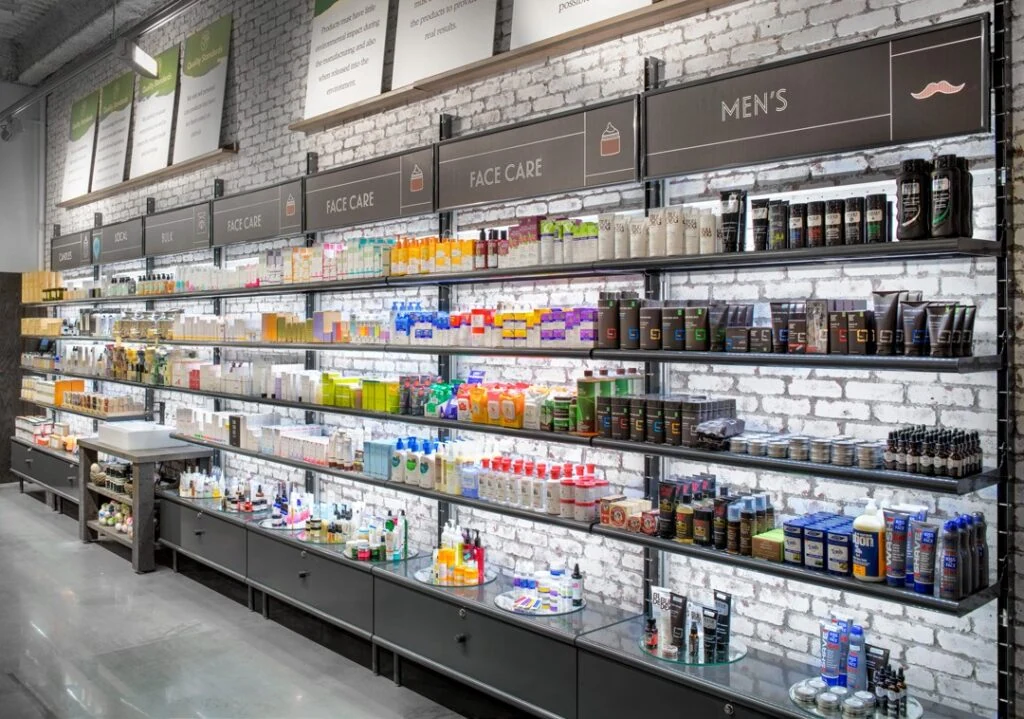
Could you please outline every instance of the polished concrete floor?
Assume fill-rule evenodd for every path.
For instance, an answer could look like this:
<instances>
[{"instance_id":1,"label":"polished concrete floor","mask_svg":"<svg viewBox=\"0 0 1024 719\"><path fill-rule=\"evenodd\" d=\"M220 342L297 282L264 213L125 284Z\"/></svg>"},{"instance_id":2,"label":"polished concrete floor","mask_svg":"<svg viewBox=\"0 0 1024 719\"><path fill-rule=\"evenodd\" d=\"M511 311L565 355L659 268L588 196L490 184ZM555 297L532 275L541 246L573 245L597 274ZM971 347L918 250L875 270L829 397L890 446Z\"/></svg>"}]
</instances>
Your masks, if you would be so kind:
<instances>
[{"instance_id":1,"label":"polished concrete floor","mask_svg":"<svg viewBox=\"0 0 1024 719\"><path fill-rule=\"evenodd\" d=\"M50 511L44 504L18 492L17 485L0 485L0 717L6 719L93 717L133 719L140 717L291 717L447 719L458 715L349 661L189 579L163 568L146 576L133 574L129 563L101 546L80 543L75 521Z\"/></svg>"}]
</instances>

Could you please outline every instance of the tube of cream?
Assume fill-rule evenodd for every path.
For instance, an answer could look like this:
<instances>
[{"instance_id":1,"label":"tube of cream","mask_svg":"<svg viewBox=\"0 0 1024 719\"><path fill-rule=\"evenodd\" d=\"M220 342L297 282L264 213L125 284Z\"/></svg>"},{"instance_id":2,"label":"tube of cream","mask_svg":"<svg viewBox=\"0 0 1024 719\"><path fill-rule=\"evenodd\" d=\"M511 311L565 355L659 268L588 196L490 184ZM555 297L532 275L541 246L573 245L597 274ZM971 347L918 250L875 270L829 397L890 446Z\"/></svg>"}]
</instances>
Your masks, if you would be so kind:
<instances>
[{"instance_id":1,"label":"tube of cream","mask_svg":"<svg viewBox=\"0 0 1024 719\"><path fill-rule=\"evenodd\" d=\"M906 564L909 515L893 510L883 510L886 528L886 581L888 585L896 587L904 587L906 582Z\"/></svg>"},{"instance_id":2,"label":"tube of cream","mask_svg":"<svg viewBox=\"0 0 1024 719\"><path fill-rule=\"evenodd\" d=\"M741 215L741 207L745 206L747 193L737 190L722 191L720 195L723 248L723 252L736 252L744 249L739 240L741 229L739 223Z\"/></svg>"},{"instance_id":3,"label":"tube of cream","mask_svg":"<svg viewBox=\"0 0 1024 719\"><path fill-rule=\"evenodd\" d=\"M946 357L951 356L951 344L953 321L956 309L956 304L936 303L928 303L925 308L930 342L930 357Z\"/></svg>"},{"instance_id":4,"label":"tube of cream","mask_svg":"<svg viewBox=\"0 0 1024 719\"><path fill-rule=\"evenodd\" d=\"M731 594L717 590L714 592L715 608L717 613L716 638L716 651L719 662L728 660L731 623Z\"/></svg>"},{"instance_id":5,"label":"tube of cream","mask_svg":"<svg viewBox=\"0 0 1024 719\"><path fill-rule=\"evenodd\" d=\"M788 348L789 320L790 302L770 302L771 310L772 334L773 344L772 348L774 353L788 353Z\"/></svg>"},{"instance_id":6,"label":"tube of cream","mask_svg":"<svg viewBox=\"0 0 1024 719\"><path fill-rule=\"evenodd\" d=\"M950 348L950 356L961 357L961 349L963 332L963 328L966 311L966 306L957 304L955 310L951 335Z\"/></svg>"},{"instance_id":7,"label":"tube of cream","mask_svg":"<svg viewBox=\"0 0 1024 719\"><path fill-rule=\"evenodd\" d=\"M706 607L703 610L703 630L704 652L703 660L705 664L710 664L715 662L717 653L717 642L716 638L718 619L718 614L717 610Z\"/></svg>"},{"instance_id":8,"label":"tube of cream","mask_svg":"<svg viewBox=\"0 0 1024 719\"><path fill-rule=\"evenodd\" d=\"M915 525L914 534L914 591L921 594L932 595L934 591L935 560L938 540L938 528L936 524L920 522Z\"/></svg>"},{"instance_id":9,"label":"tube of cream","mask_svg":"<svg viewBox=\"0 0 1024 719\"><path fill-rule=\"evenodd\" d=\"M963 330L961 339L960 356L968 357L973 355L973 336L976 312L976 307L972 305L966 305L965 310Z\"/></svg>"},{"instance_id":10,"label":"tube of cream","mask_svg":"<svg viewBox=\"0 0 1024 719\"><path fill-rule=\"evenodd\" d=\"M709 319L709 329L710 351L715 352L725 352L725 345L727 318L729 306L723 302L713 302L709 307L708 317Z\"/></svg>"},{"instance_id":11,"label":"tube of cream","mask_svg":"<svg viewBox=\"0 0 1024 719\"><path fill-rule=\"evenodd\" d=\"M898 301L897 317L895 333L895 345L894 349L896 354L905 354L904 321L904 305L909 299L909 293L906 291L900 291Z\"/></svg>"},{"instance_id":12,"label":"tube of cream","mask_svg":"<svg viewBox=\"0 0 1024 719\"><path fill-rule=\"evenodd\" d=\"M682 655L682 649L684 642L686 630L686 611L687 597L671 592L670 599L671 631L671 644L680 648L680 655Z\"/></svg>"},{"instance_id":13,"label":"tube of cream","mask_svg":"<svg viewBox=\"0 0 1024 719\"><path fill-rule=\"evenodd\" d=\"M874 314L876 325L876 335L877 345L876 354L888 356L895 354L896 327L900 291L874 292Z\"/></svg>"},{"instance_id":14,"label":"tube of cream","mask_svg":"<svg viewBox=\"0 0 1024 719\"><path fill-rule=\"evenodd\" d=\"M751 200L751 214L753 234L754 251L766 251L768 248L768 237L769 227L768 208L769 200L766 198Z\"/></svg>"},{"instance_id":15,"label":"tube of cream","mask_svg":"<svg viewBox=\"0 0 1024 719\"><path fill-rule=\"evenodd\" d=\"M927 316L925 310L928 303L921 301L902 303L904 326L904 347L906 356L923 356L925 352L927 333Z\"/></svg>"},{"instance_id":16,"label":"tube of cream","mask_svg":"<svg viewBox=\"0 0 1024 719\"><path fill-rule=\"evenodd\" d=\"M840 664L842 652L840 627L834 622L821 620L820 624L821 640L820 658L821 662L821 679L829 686L838 686L840 677Z\"/></svg>"}]
</instances>

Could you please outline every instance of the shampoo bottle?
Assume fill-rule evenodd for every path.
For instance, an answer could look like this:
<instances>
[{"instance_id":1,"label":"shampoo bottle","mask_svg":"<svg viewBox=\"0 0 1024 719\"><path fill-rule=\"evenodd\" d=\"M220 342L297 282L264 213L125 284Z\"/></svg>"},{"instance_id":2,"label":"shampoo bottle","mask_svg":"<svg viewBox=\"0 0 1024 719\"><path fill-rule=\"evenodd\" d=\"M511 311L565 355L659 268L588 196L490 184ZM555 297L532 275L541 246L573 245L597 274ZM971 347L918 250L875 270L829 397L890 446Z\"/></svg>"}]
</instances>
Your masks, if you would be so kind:
<instances>
[{"instance_id":1,"label":"shampoo bottle","mask_svg":"<svg viewBox=\"0 0 1024 719\"><path fill-rule=\"evenodd\" d=\"M873 499L869 499L864 512L853 521L853 577L859 580L869 582L884 582L886 572L885 561L885 524Z\"/></svg>"}]
</instances>

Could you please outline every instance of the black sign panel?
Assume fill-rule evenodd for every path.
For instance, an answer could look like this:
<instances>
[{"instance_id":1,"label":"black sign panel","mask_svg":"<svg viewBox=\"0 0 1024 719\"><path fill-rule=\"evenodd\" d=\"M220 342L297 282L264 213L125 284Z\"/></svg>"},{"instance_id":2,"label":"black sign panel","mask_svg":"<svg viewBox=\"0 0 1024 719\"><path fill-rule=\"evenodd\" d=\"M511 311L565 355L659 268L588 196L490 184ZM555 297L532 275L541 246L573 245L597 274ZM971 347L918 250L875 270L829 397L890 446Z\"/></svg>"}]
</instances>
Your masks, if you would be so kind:
<instances>
[{"instance_id":1,"label":"black sign panel","mask_svg":"<svg viewBox=\"0 0 1024 719\"><path fill-rule=\"evenodd\" d=\"M653 178L766 161L987 131L989 123L988 44L986 18L973 19L809 57L646 95L646 178Z\"/></svg>"},{"instance_id":2,"label":"black sign panel","mask_svg":"<svg viewBox=\"0 0 1024 719\"><path fill-rule=\"evenodd\" d=\"M306 204L306 231L318 231L433 212L434 170L433 146L418 150L331 171L308 177L305 184Z\"/></svg>"},{"instance_id":3,"label":"black sign panel","mask_svg":"<svg viewBox=\"0 0 1024 719\"><path fill-rule=\"evenodd\" d=\"M90 265L92 264L92 238L93 231L89 230L51 239L51 258L50 269L54 271L68 270Z\"/></svg>"},{"instance_id":4,"label":"black sign panel","mask_svg":"<svg viewBox=\"0 0 1024 719\"><path fill-rule=\"evenodd\" d=\"M439 208L443 210L483 203L538 196L616 183L631 182L637 180L637 102L635 97L539 121L527 123L440 144L438 166Z\"/></svg>"},{"instance_id":5,"label":"black sign panel","mask_svg":"<svg viewBox=\"0 0 1024 719\"><path fill-rule=\"evenodd\" d=\"M145 217L145 254L151 256L162 255L210 248L211 241L210 220L210 202L152 215Z\"/></svg>"},{"instance_id":6,"label":"black sign panel","mask_svg":"<svg viewBox=\"0 0 1024 719\"><path fill-rule=\"evenodd\" d=\"M143 226L142 217L127 221L106 226L93 230L93 263L98 264L105 264L143 258Z\"/></svg>"},{"instance_id":7,"label":"black sign panel","mask_svg":"<svg viewBox=\"0 0 1024 719\"><path fill-rule=\"evenodd\" d=\"M218 246L274 238L302 232L302 184L301 179L272 187L215 200L213 204L213 245Z\"/></svg>"}]
</instances>

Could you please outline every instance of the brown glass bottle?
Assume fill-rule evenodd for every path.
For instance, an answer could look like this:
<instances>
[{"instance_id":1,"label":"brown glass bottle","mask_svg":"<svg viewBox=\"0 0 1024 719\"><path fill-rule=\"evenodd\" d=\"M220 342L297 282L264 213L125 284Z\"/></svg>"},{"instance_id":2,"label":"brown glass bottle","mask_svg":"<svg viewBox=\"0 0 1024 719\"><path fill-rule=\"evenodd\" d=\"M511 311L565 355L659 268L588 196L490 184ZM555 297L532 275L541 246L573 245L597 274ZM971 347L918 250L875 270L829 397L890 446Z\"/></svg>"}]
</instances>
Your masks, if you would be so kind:
<instances>
[{"instance_id":1,"label":"brown glass bottle","mask_svg":"<svg viewBox=\"0 0 1024 719\"><path fill-rule=\"evenodd\" d=\"M906 456L906 472L914 474L919 473L919 467L921 452L921 444L917 441L911 440L908 444Z\"/></svg>"},{"instance_id":2,"label":"brown glass bottle","mask_svg":"<svg viewBox=\"0 0 1024 719\"><path fill-rule=\"evenodd\" d=\"M907 454L908 450L906 438L901 438L897 448L896 457L896 471L905 472L907 471Z\"/></svg>"},{"instance_id":3,"label":"brown glass bottle","mask_svg":"<svg viewBox=\"0 0 1024 719\"><path fill-rule=\"evenodd\" d=\"M948 461L950 454L950 448L945 437L940 437L936 453L934 465L934 474L939 477L948 476Z\"/></svg>"}]
</instances>

